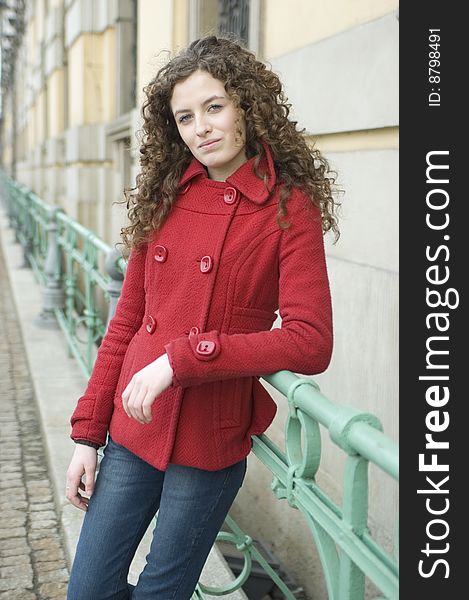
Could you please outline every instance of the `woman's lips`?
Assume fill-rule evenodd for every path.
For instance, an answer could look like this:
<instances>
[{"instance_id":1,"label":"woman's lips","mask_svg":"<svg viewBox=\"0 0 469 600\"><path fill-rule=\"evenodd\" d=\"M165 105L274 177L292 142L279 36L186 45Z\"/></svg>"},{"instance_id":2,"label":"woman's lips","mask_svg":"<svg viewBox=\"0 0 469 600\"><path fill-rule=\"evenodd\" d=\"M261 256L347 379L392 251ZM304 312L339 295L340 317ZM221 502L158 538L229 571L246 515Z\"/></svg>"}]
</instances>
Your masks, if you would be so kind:
<instances>
[{"instance_id":1,"label":"woman's lips","mask_svg":"<svg viewBox=\"0 0 469 600\"><path fill-rule=\"evenodd\" d=\"M203 149L202 150L211 148L221 140L219 139L215 139L217 140L212 140L202 143L204 144L199 145L199 149Z\"/></svg>"}]
</instances>

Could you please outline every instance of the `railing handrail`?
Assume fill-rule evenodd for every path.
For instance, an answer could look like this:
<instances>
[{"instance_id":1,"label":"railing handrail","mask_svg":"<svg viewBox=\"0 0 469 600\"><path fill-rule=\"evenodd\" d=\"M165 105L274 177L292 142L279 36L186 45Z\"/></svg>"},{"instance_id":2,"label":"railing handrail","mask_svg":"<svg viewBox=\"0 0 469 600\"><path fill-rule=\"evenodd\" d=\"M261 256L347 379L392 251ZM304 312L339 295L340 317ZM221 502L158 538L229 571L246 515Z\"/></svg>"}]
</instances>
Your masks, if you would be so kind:
<instances>
[{"instance_id":1,"label":"railing handrail","mask_svg":"<svg viewBox=\"0 0 469 600\"><path fill-rule=\"evenodd\" d=\"M346 433L346 440L351 448L357 453L378 466L395 479L399 480L399 445L366 420L376 422L375 418L371 415L357 411L353 407L339 406L335 404L323 395L313 380L300 379L301 383L296 375L289 371L280 371L274 374L262 377L287 397L292 385L298 386L296 393L296 405L303 412L326 427L330 433L335 423L342 418L353 419Z\"/></svg>"},{"instance_id":2,"label":"railing handrail","mask_svg":"<svg viewBox=\"0 0 469 600\"><path fill-rule=\"evenodd\" d=\"M112 250L111 246L109 245L96 234L82 225L82 224L78 222L60 210L56 217L58 222L71 229L93 244L96 248L106 254L110 253Z\"/></svg>"}]
</instances>

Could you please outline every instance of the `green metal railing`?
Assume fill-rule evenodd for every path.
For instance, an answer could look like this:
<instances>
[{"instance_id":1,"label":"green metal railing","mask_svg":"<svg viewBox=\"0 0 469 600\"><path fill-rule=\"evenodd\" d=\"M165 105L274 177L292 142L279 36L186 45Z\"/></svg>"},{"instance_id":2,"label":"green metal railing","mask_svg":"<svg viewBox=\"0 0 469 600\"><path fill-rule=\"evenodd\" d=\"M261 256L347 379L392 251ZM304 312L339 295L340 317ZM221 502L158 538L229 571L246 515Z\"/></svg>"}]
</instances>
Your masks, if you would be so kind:
<instances>
[{"instance_id":1,"label":"green metal railing","mask_svg":"<svg viewBox=\"0 0 469 600\"><path fill-rule=\"evenodd\" d=\"M10 226L15 230L15 240L22 244L24 265L32 268L43 288L44 305L36 323L44 327L54 327L58 323L66 336L70 353L76 358L85 376L89 377L94 363L97 347L104 335L110 318L114 312L121 289L126 264L120 253L103 242L100 238L64 213L62 209L48 204L3 174L2 181Z\"/></svg>"},{"instance_id":2,"label":"green metal railing","mask_svg":"<svg viewBox=\"0 0 469 600\"><path fill-rule=\"evenodd\" d=\"M352 407L336 405L326 398L312 379L299 377L287 370L263 378L286 397L289 410L285 426L285 452L281 451L266 435L253 437L253 452L273 475L272 492L279 499L286 499L289 505L301 512L311 532L322 564L328 596L332 600L364 600L367 577L380 591L380 600L398 599L398 538L397 527L393 553L389 554L373 538L368 527L368 464L373 464L397 482L399 477L397 444L382 433L382 426L376 417ZM65 334L71 354L75 356L86 376L90 375L96 352L118 300L126 265L121 257L94 234L69 217L60 209L47 204L0 171L0 188L17 241L22 244L25 263L31 266L44 289L44 308L37 322L45 326L52 326L58 322ZM250 575L254 560L263 568L287 600L297 598L251 540L228 515L218 540L232 543L244 556L244 566L238 577L223 586L210 588L200 583L193 598L204 598L205 594L223 596L241 588ZM327 431L333 443L345 453L341 506L337 505L317 484L316 478L321 458L321 438L320 425Z\"/></svg>"},{"instance_id":3,"label":"green metal railing","mask_svg":"<svg viewBox=\"0 0 469 600\"><path fill-rule=\"evenodd\" d=\"M105 334L109 320L114 312L121 289L126 264L118 252L114 250L94 234L59 210L56 214L57 242L63 257L62 271L63 269L62 283L64 294L64 308L55 308L55 315L67 338L70 350L77 359L87 377L91 374L97 347ZM100 264L105 263L107 268L107 274L103 274ZM103 311L103 299L109 303ZM97 291L101 292L101 298L99 298ZM101 299L101 310L99 300Z\"/></svg>"}]
</instances>

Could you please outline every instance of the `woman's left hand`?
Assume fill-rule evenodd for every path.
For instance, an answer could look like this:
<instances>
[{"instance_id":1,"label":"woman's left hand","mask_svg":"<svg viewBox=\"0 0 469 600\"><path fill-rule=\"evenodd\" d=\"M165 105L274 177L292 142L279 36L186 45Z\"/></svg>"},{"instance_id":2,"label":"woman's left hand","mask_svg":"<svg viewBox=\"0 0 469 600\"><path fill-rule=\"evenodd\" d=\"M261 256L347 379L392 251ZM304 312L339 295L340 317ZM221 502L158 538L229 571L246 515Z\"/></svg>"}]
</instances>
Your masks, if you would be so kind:
<instances>
[{"instance_id":1,"label":"woman's left hand","mask_svg":"<svg viewBox=\"0 0 469 600\"><path fill-rule=\"evenodd\" d=\"M171 385L172 381L173 373L167 354L163 355L139 371L135 373L122 394L122 399L124 410L128 416L135 419L142 424L150 423L152 419L151 408L154 401L157 396Z\"/></svg>"}]
</instances>

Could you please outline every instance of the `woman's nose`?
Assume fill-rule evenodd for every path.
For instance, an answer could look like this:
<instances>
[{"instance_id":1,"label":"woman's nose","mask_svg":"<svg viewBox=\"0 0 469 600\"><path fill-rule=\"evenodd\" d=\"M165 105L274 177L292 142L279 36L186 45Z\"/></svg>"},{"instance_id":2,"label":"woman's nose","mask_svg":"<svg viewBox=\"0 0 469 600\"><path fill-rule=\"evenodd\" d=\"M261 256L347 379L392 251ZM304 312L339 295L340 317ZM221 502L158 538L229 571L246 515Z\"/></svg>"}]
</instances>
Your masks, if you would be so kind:
<instances>
[{"instance_id":1,"label":"woman's nose","mask_svg":"<svg viewBox=\"0 0 469 600\"><path fill-rule=\"evenodd\" d=\"M211 126L209 122L205 118L201 118L196 121L196 134L199 136L203 136L210 132L211 130Z\"/></svg>"}]
</instances>

